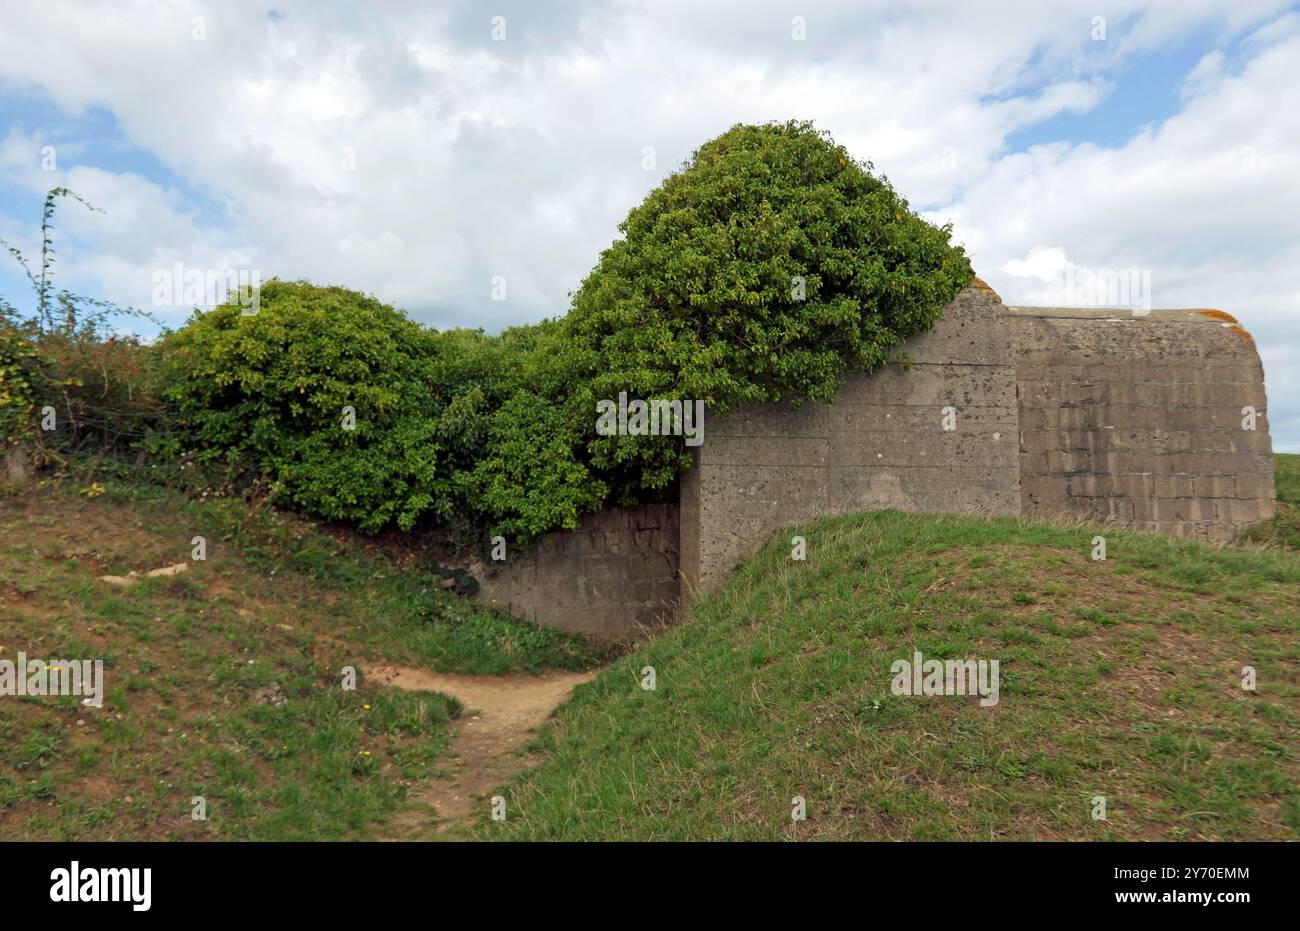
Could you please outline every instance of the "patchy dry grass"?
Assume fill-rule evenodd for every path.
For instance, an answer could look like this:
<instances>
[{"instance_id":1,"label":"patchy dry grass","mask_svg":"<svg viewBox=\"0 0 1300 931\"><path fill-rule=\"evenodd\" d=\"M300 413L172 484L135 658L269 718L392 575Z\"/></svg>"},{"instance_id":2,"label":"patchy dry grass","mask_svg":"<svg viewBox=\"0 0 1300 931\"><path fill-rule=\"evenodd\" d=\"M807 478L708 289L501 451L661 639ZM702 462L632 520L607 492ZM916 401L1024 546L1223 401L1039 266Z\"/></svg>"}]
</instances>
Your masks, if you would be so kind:
<instances>
[{"instance_id":1,"label":"patchy dry grass","mask_svg":"<svg viewBox=\"0 0 1300 931\"><path fill-rule=\"evenodd\" d=\"M106 483L91 487L53 487L0 498L0 658L99 658L105 662L106 697L102 708L84 707L77 698L0 697L0 839L315 839L368 837L407 801L409 788L438 776L458 703L438 693L405 693L365 681L365 668L385 660L477 674L590 666L601 654L579 639L527 625L439 591L434 577L395 570L356 541L333 539L304 521L230 501L192 501L162 489ZM118 588L99 579L186 562L187 571ZM359 670L358 690L343 691L340 675L346 665ZM191 561L191 539L198 534L207 538L207 560ZM191 820L192 798L206 798L207 821Z\"/></svg>"},{"instance_id":2,"label":"patchy dry grass","mask_svg":"<svg viewBox=\"0 0 1300 931\"><path fill-rule=\"evenodd\" d=\"M1090 560L1093 527L882 513L815 521L796 530L810 541L808 560L794 563L778 538L684 623L610 666L577 694L529 748L547 759L506 786L509 820L470 827L483 838L1180 839L1298 839L1300 827L1300 555L1287 549L1292 509L1255 537L1274 546L1218 547L1108 530L1108 560ZM395 691L365 677L364 670L387 662L475 675L589 667L610 656L577 639L523 624L441 592L436 579L408 566L402 572L355 539L328 535L306 522L231 501L194 501L159 489L106 481L96 487L56 487L0 498L0 657L103 658L109 684L104 708L85 708L74 699L0 698L0 838L360 838L382 836L396 814L427 818L417 799L449 765L447 746L460 706L445 694ZM890 665L918 650L933 658L999 659L1001 702L988 709L972 697L895 696ZM120 589L98 579L187 561L195 534L208 537L208 560ZM1279 457L1279 500L1297 505L1298 457ZM337 687L346 664L363 672L356 692ZM190 820L192 797L206 797L209 820ZM789 818L795 795L807 799L807 821ZM1091 799L1106 797L1108 820L1092 820ZM1247 664L1258 671L1257 691L1240 687ZM645 666L655 668L657 689L639 688Z\"/></svg>"}]
</instances>

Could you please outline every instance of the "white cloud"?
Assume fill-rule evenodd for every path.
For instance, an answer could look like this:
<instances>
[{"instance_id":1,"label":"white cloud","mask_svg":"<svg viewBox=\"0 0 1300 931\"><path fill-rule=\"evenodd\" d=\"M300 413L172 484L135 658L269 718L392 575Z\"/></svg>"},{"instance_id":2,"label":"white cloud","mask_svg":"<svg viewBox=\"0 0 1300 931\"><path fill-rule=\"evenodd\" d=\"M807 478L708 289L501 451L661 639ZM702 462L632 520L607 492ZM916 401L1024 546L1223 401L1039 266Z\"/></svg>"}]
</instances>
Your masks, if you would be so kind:
<instances>
[{"instance_id":1,"label":"white cloud","mask_svg":"<svg viewBox=\"0 0 1300 931\"><path fill-rule=\"evenodd\" d=\"M1210 91L1223 79L1227 58L1222 50L1215 49L1205 55L1197 64L1187 76L1183 82L1182 93L1185 98Z\"/></svg>"},{"instance_id":2,"label":"white cloud","mask_svg":"<svg viewBox=\"0 0 1300 931\"><path fill-rule=\"evenodd\" d=\"M113 113L127 138L227 212L223 225L156 179L86 167L69 148L61 176L109 213L69 220L83 248L65 257L122 303L147 303L152 272L177 260L196 267L224 262L366 290L438 325L500 326L560 313L629 208L701 143L736 122L809 117L882 170L913 203L933 205L971 250L978 271L1013 303L1059 254L1083 265L1151 269L1156 305L1220 305L1253 329L1266 359L1273 398L1295 396L1297 294L1293 281L1300 220L1295 183L1300 147L1295 110L1286 97L1300 75L1296 18L1280 2L1149 2L1109 19L1105 43L1090 41L1095 2L1016 2L976 8L957 0L917 4L804 2L807 40L792 39L789 5L761 2L496 3L509 24L506 42L491 41L489 15L478 4L393 4L383 10L291 0L277 23L253 2L47 2L8 12L0 40L0 82L41 87L68 113L99 105ZM1185 80L1184 112L1115 149L1063 143L1008 155L1007 134L1056 114L1088 112L1118 87L1109 70L1212 23L1226 39L1242 35L1250 61L1234 78L1220 56L1208 55ZM0 174L35 191L51 180L30 167L31 131L0 144ZM1300 449L1300 424L1290 412L1274 429ZM496 275L507 278L509 301L487 299ZM640 166L645 145L656 149L655 170ZM194 17L204 17L207 39L192 39Z\"/></svg>"},{"instance_id":3,"label":"white cloud","mask_svg":"<svg viewBox=\"0 0 1300 931\"><path fill-rule=\"evenodd\" d=\"M1233 313L1253 333L1265 364L1275 442L1279 448L1300 449L1300 413L1293 399L1300 395L1300 293L1294 271L1300 261L1300 188L1292 181L1300 171L1300 120L1289 100L1300 72L1300 35L1292 34L1258 52L1237 77L1221 77L1188 99L1185 109L1156 130L1139 135L1120 148L1045 146L999 161L953 205L956 234L970 244L975 265L1009 303L1035 303L1042 292L1037 280L1055 258L1040 243L1068 244L1060 257L1094 269L1150 271L1155 307L1213 307Z\"/></svg>"},{"instance_id":4,"label":"white cloud","mask_svg":"<svg viewBox=\"0 0 1300 931\"><path fill-rule=\"evenodd\" d=\"M1000 270L1010 276L1024 278L1033 277L1044 283L1052 281L1064 272L1068 263L1065 250L1059 247L1047 247L1035 244L1023 258L1010 260L1001 266Z\"/></svg>"}]
</instances>

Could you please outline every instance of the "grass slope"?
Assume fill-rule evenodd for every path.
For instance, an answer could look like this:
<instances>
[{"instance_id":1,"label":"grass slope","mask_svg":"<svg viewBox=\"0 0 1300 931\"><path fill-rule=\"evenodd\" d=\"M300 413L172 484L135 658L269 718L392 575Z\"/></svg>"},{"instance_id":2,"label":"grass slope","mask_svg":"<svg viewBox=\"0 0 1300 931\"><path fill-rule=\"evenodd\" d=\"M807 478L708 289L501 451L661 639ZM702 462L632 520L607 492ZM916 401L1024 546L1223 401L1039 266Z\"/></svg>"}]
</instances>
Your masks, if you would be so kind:
<instances>
[{"instance_id":1,"label":"grass slope","mask_svg":"<svg viewBox=\"0 0 1300 931\"><path fill-rule=\"evenodd\" d=\"M616 662L576 695L536 743L550 758L506 787L508 820L478 825L478 836L496 838L1300 838L1300 640L1299 555L1300 456L1278 456L1279 516L1250 534L1273 547L1213 547L1107 530L1108 560L1089 559L1094 528L883 513L816 521L796 530L810 541L807 562L795 562L777 539L685 623ZM437 775L459 707L445 695L393 691L361 680L355 693L338 688L341 667L383 660L471 674L587 668L610 655L576 638L526 625L439 591L436 578L294 518L223 499L195 500L151 486L86 477L0 498L0 659L103 657L109 686L103 709L84 708L74 699L0 699L0 838L365 838L406 802L410 786ZM975 698L893 696L889 664L918 648L929 657L999 659L1002 701L983 709ZM187 561L193 535L207 536L209 557L183 573L117 590L97 578ZM191 821L191 798L206 797L209 820ZM1244 665L1258 669L1258 691L1240 689ZM789 819L794 795L807 799L808 821ZM1107 798L1108 820L1089 817L1096 795ZM655 667L656 690L640 688L645 666Z\"/></svg>"},{"instance_id":2,"label":"grass slope","mask_svg":"<svg viewBox=\"0 0 1300 931\"><path fill-rule=\"evenodd\" d=\"M885 512L818 520L778 536L719 594L698 605L686 622L614 664L565 706L537 742L550 758L507 785L508 819L479 825L479 836L512 839L1032 839L1300 839L1300 555L1275 549L1217 547L1113 530ZM930 657L1000 660L1001 703L984 709L974 697L916 697L891 695L891 663L918 650ZM808 538L807 561L791 561L788 536L797 533ZM1100 531L1110 545L1106 561L1091 560L1091 539ZM1257 669L1258 690L1242 690L1242 666ZM807 821L792 821L792 797L806 798ZM1107 820L1090 817L1095 796L1107 798ZM656 670L655 690L639 687L646 666Z\"/></svg>"},{"instance_id":3,"label":"grass slope","mask_svg":"<svg viewBox=\"0 0 1300 931\"><path fill-rule=\"evenodd\" d=\"M438 591L435 578L416 571L398 571L355 541L330 537L306 522L231 500L193 500L155 487L107 483L79 487L76 483L0 497L0 659L103 658L108 692L102 709L83 707L76 698L0 697L0 838L9 839L295 839L362 838L403 804L409 785L437 774L458 704L435 693L404 693L365 682L363 666L383 660L472 674L584 668L604 657L578 638L528 625ZM147 579L120 589L97 578L189 561L194 535L207 538L207 558L180 575ZM340 675L347 664L360 670L357 691L343 691ZM208 821L190 819L194 796L206 798Z\"/></svg>"},{"instance_id":4,"label":"grass slope","mask_svg":"<svg viewBox=\"0 0 1300 931\"><path fill-rule=\"evenodd\" d=\"M1247 540L1290 550L1300 550L1300 454L1279 454L1275 457L1275 485L1277 497L1277 513L1274 518L1251 527L1245 536Z\"/></svg>"}]
</instances>

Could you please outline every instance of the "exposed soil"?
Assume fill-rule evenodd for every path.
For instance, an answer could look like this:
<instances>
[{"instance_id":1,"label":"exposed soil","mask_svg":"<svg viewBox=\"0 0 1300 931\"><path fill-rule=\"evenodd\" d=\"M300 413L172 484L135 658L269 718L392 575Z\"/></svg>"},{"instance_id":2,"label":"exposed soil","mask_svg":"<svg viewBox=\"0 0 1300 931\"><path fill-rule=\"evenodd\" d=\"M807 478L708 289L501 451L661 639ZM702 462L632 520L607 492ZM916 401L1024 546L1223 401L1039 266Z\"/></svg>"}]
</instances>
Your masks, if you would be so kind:
<instances>
[{"instance_id":1,"label":"exposed soil","mask_svg":"<svg viewBox=\"0 0 1300 931\"><path fill-rule=\"evenodd\" d=\"M380 683L403 689L438 692L458 699L465 706L450 748L454 757L453 772L422 789L415 799L419 807L397 814L391 823L392 841L427 837L434 817L438 834L470 822L479 807L489 805L487 794L532 762L521 751L555 708L567 701L576 687L594 678L597 672L549 672L542 675L470 676L438 673L422 669L387 666L367 667L366 674ZM432 805L433 814L423 809Z\"/></svg>"},{"instance_id":2,"label":"exposed soil","mask_svg":"<svg viewBox=\"0 0 1300 931\"><path fill-rule=\"evenodd\" d=\"M142 578L165 577L173 576L186 571L189 567L189 563L179 563L148 571L142 574L132 570L125 576L101 575L99 580L123 587L132 586Z\"/></svg>"}]
</instances>

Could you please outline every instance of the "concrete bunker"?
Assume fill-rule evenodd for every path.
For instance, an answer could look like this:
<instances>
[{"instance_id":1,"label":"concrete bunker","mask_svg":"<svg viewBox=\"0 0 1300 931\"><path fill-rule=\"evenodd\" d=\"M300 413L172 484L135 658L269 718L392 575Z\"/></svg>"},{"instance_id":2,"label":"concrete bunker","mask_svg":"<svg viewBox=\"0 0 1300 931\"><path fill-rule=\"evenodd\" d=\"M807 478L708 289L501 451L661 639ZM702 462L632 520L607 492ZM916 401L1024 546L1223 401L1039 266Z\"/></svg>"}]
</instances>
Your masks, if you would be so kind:
<instances>
[{"instance_id":1,"label":"concrete bunker","mask_svg":"<svg viewBox=\"0 0 1300 931\"><path fill-rule=\"evenodd\" d=\"M710 420L692 468L682 477L678 504L591 514L576 531L553 532L510 564L482 571L480 595L538 623L620 640L670 618L678 605L714 590L778 528L825 515L884 508L915 512L1075 518L1196 539L1223 541L1275 512L1273 466L1262 366L1251 337L1226 313L1209 310L1124 311L1010 307L977 278L950 302L936 326L906 342L900 360L870 374L846 377L836 404L756 404Z\"/></svg>"}]
</instances>

